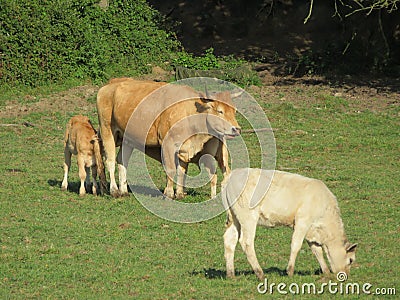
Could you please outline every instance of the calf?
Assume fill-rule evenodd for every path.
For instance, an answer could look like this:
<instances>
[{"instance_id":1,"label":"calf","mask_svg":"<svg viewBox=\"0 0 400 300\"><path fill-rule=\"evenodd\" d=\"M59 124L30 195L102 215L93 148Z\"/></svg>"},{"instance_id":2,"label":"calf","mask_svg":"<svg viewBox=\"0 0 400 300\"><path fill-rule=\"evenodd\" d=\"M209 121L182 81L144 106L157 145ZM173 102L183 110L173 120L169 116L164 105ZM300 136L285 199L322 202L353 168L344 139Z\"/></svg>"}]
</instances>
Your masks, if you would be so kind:
<instances>
[{"instance_id":1,"label":"calf","mask_svg":"<svg viewBox=\"0 0 400 300\"><path fill-rule=\"evenodd\" d=\"M101 152L101 141L90 121L87 117L79 115L71 118L67 125L64 140L64 178L61 186L61 190L67 190L68 184L68 174L71 164L71 155L73 154L77 156L77 160L81 184L79 191L80 196L85 195L86 191L90 184L90 169L91 167L93 180L92 191L94 195L97 195L98 187L96 180L98 173L100 178L100 185L101 193L105 192L106 182L104 168Z\"/></svg>"},{"instance_id":2,"label":"calf","mask_svg":"<svg viewBox=\"0 0 400 300\"><path fill-rule=\"evenodd\" d=\"M238 239L258 279L263 280L264 274L257 260L254 248L254 241L257 224L269 227L273 227L281 225L288 226L294 229L292 237L290 258L287 268L287 275L292 276L294 272L295 260L305 238L318 261L323 273L331 273L323 257L324 250L330 263L331 268L334 273L343 272L349 273L350 266L355 259L356 244L349 243L346 237L336 198L322 181L280 171L245 168L232 171L230 178L222 194L224 205L228 206L227 228L224 237L225 256L227 272L227 277L234 277L234 252Z\"/></svg>"}]
</instances>

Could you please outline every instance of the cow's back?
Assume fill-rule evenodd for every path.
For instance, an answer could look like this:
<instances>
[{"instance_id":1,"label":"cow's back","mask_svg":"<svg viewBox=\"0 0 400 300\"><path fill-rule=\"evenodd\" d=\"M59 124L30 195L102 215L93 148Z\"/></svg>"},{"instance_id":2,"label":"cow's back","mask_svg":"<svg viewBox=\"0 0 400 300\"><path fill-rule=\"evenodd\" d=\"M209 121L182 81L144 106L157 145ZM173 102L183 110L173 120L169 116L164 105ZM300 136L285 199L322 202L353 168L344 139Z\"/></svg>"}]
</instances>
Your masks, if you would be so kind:
<instances>
[{"instance_id":1,"label":"cow's back","mask_svg":"<svg viewBox=\"0 0 400 300\"><path fill-rule=\"evenodd\" d=\"M165 84L164 83L149 81L140 81L129 78L117 78L111 80L108 84L104 86L99 90L97 98L97 108L99 115L99 121L107 123L115 122L115 126L124 131L131 115L141 101L148 95Z\"/></svg>"},{"instance_id":2,"label":"cow's back","mask_svg":"<svg viewBox=\"0 0 400 300\"><path fill-rule=\"evenodd\" d=\"M122 78L113 80L99 90L97 98L97 108L99 116L99 122L101 126L105 124L108 128L109 126L114 133L118 132L122 135L127 131L129 138L141 144L145 143L149 146L159 146L158 139L161 131L166 134L173 124L188 115L196 113L195 101L185 101L191 99L198 98L199 94L190 87L173 84L168 84L163 82L145 81L141 81L128 78ZM179 104L179 109L174 106Z\"/></svg>"},{"instance_id":3,"label":"cow's back","mask_svg":"<svg viewBox=\"0 0 400 300\"><path fill-rule=\"evenodd\" d=\"M241 169L233 170L227 188L227 194L231 202L237 199L237 201L232 207L235 214L242 214L255 213L260 215L260 222L267 226L286 225L293 226L296 216L299 217L299 213L314 218L322 217L328 205L336 205L336 199L326 186L319 180L309 178L296 174L274 170L266 170L245 168L247 169Z\"/></svg>"}]
</instances>

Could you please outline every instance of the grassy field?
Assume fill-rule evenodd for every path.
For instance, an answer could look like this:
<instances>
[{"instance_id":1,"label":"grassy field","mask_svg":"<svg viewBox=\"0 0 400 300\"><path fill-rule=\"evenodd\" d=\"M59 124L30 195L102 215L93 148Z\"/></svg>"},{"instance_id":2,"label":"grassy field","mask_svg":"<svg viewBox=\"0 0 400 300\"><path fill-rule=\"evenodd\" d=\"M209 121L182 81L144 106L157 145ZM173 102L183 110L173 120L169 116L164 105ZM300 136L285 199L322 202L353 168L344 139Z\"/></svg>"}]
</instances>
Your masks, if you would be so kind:
<instances>
[{"instance_id":1,"label":"grassy field","mask_svg":"<svg viewBox=\"0 0 400 300\"><path fill-rule=\"evenodd\" d=\"M74 90L73 98L67 92L41 96L23 95L15 99L1 100L0 155L0 299L29 299L33 298L68 299L240 299L267 298L257 292L258 282L239 245L236 254L236 279L225 279L225 265L223 254L224 215L200 223L190 224L173 223L160 218L147 211L133 196L116 199L106 196L95 197L90 194L83 198L78 197L78 177L75 159L70 175L70 192L61 192L63 154L62 141L66 122L74 114L86 114L97 123L94 101L95 87L88 91L84 88ZM323 180L338 198L347 235L350 241L359 244L356 263L347 282L372 285L369 291L374 294L377 288L386 288L381 292L392 293L394 287L399 294L399 256L400 164L400 108L392 93L379 100L389 104L373 109L367 109L373 98L363 98L356 101L346 95L334 96L328 90L305 86L293 87L283 89L277 88L262 96L257 89L253 94L265 111L275 132L277 151L277 169L286 170ZM298 257L294 277L289 279L284 272L289 257L291 230L287 228L268 229L258 228L256 240L256 251L269 283L303 284L312 282L318 287L336 278L328 278L318 274L318 264L305 243ZM193 201L202 201L209 193L209 187L191 196ZM153 171L162 186L164 177L155 163ZM323 297L337 297L326 289ZM317 298L321 295L303 295L302 298Z\"/></svg>"}]
</instances>

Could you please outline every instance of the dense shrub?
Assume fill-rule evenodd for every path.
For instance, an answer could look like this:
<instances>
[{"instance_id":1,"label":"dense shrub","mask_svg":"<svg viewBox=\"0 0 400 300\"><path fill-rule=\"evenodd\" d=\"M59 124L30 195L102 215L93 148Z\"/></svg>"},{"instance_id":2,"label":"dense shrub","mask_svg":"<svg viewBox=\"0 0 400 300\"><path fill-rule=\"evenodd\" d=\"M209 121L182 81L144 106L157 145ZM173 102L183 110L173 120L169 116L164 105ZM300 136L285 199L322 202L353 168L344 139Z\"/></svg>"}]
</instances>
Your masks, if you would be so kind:
<instances>
[{"instance_id":1,"label":"dense shrub","mask_svg":"<svg viewBox=\"0 0 400 300\"><path fill-rule=\"evenodd\" d=\"M213 48L208 48L203 55L198 56L185 52L178 52L173 59L172 62L175 68L176 73L175 75L176 79L182 79L192 77L213 77L228 81L234 82L242 86L251 85L260 85L261 83L260 79L257 74L246 61L236 58L232 55L228 56L221 56L219 57L215 56Z\"/></svg>"},{"instance_id":2,"label":"dense shrub","mask_svg":"<svg viewBox=\"0 0 400 300\"><path fill-rule=\"evenodd\" d=\"M111 1L107 9L100 8L98 4L99 0L0 0L0 83L24 84L33 86L75 77L80 78L91 78L95 80L101 80L110 77L116 68L125 69L129 67L133 69L132 73L141 73L149 63L156 63L169 58L169 54L173 52L180 46L174 36L162 27L162 19L158 12L149 7L145 0L117 0Z\"/></svg>"}]
</instances>

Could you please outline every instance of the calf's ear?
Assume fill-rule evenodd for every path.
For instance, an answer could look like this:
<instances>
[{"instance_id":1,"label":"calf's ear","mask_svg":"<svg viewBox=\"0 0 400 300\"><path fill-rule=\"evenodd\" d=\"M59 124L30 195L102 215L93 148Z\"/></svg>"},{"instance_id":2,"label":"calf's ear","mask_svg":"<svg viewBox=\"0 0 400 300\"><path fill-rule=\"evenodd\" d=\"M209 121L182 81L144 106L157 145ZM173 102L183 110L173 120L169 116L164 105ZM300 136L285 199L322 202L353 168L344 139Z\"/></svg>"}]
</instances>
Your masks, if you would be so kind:
<instances>
[{"instance_id":1,"label":"calf's ear","mask_svg":"<svg viewBox=\"0 0 400 300\"><path fill-rule=\"evenodd\" d=\"M354 244L350 244L346 246L346 251L347 253L354 252L355 252L358 244L356 243Z\"/></svg>"}]
</instances>

